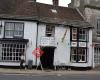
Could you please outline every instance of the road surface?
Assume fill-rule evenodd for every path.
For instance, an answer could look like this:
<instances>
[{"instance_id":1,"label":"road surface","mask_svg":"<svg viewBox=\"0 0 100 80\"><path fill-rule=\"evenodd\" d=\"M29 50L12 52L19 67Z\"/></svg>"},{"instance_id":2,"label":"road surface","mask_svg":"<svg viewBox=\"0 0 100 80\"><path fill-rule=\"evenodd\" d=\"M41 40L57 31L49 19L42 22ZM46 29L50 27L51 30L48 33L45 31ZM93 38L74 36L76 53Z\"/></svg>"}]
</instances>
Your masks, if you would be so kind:
<instances>
[{"instance_id":1,"label":"road surface","mask_svg":"<svg viewBox=\"0 0 100 80\"><path fill-rule=\"evenodd\" d=\"M100 74L69 74L63 75L59 74L55 75L39 75L25 74L12 74L0 73L0 80L100 80Z\"/></svg>"}]
</instances>

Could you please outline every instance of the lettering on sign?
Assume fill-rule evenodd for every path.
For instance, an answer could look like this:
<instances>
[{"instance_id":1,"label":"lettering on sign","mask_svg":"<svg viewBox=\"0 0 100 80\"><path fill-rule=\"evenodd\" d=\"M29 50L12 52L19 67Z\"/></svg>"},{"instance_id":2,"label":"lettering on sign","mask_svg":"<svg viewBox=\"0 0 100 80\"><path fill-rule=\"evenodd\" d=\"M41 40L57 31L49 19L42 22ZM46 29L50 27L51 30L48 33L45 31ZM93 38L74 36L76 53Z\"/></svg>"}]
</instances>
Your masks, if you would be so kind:
<instances>
[{"instance_id":1,"label":"lettering on sign","mask_svg":"<svg viewBox=\"0 0 100 80\"><path fill-rule=\"evenodd\" d=\"M73 47L77 47L77 42L71 42L71 46Z\"/></svg>"},{"instance_id":2,"label":"lettering on sign","mask_svg":"<svg viewBox=\"0 0 100 80\"><path fill-rule=\"evenodd\" d=\"M42 37L41 40L40 44L41 46L45 46L52 45L50 46L55 45L55 42L54 37Z\"/></svg>"},{"instance_id":3,"label":"lettering on sign","mask_svg":"<svg viewBox=\"0 0 100 80\"><path fill-rule=\"evenodd\" d=\"M79 42L79 47L86 47L86 42Z\"/></svg>"}]
</instances>

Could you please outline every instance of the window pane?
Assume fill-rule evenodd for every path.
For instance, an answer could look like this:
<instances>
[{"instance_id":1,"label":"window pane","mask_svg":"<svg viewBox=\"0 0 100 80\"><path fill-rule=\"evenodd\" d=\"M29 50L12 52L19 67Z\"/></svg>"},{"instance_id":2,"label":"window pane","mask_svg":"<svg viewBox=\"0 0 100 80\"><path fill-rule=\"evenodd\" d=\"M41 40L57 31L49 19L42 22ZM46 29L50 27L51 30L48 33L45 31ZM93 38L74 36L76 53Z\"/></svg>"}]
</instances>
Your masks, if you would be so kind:
<instances>
[{"instance_id":1,"label":"window pane","mask_svg":"<svg viewBox=\"0 0 100 80\"><path fill-rule=\"evenodd\" d=\"M8 38L12 38L13 36L14 27L14 23L5 23L5 37Z\"/></svg>"},{"instance_id":2,"label":"window pane","mask_svg":"<svg viewBox=\"0 0 100 80\"><path fill-rule=\"evenodd\" d=\"M85 29L79 29L79 40L86 41L87 34L87 30Z\"/></svg>"},{"instance_id":3,"label":"window pane","mask_svg":"<svg viewBox=\"0 0 100 80\"><path fill-rule=\"evenodd\" d=\"M14 36L18 37L22 37L23 36L23 32L19 31L15 31L14 34Z\"/></svg>"},{"instance_id":4,"label":"window pane","mask_svg":"<svg viewBox=\"0 0 100 80\"><path fill-rule=\"evenodd\" d=\"M81 62L86 62L86 49L82 48L79 48L78 51L78 61Z\"/></svg>"},{"instance_id":5,"label":"window pane","mask_svg":"<svg viewBox=\"0 0 100 80\"><path fill-rule=\"evenodd\" d=\"M5 37L8 38L13 38L13 31L5 31Z\"/></svg>"},{"instance_id":6,"label":"window pane","mask_svg":"<svg viewBox=\"0 0 100 80\"><path fill-rule=\"evenodd\" d=\"M23 24L21 23L15 23L15 30L18 31L23 31Z\"/></svg>"},{"instance_id":7,"label":"window pane","mask_svg":"<svg viewBox=\"0 0 100 80\"><path fill-rule=\"evenodd\" d=\"M73 28L72 31L72 40L77 40L77 28Z\"/></svg>"},{"instance_id":8,"label":"window pane","mask_svg":"<svg viewBox=\"0 0 100 80\"><path fill-rule=\"evenodd\" d=\"M8 38L21 37L23 37L23 30L24 32L23 27L23 23L18 23L12 22L9 22L5 23L5 37Z\"/></svg>"},{"instance_id":9,"label":"window pane","mask_svg":"<svg viewBox=\"0 0 100 80\"><path fill-rule=\"evenodd\" d=\"M71 51L71 62L76 62L77 60L77 48L72 48Z\"/></svg>"},{"instance_id":10,"label":"window pane","mask_svg":"<svg viewBox=\"0 0 100 80\"><path fill-rule=\"evenodd\" d=\"M14 23L6 23L5 26L5 30L14 30Z\"/></svg>"},{"instance_id":11,"label":"window pane","mask_svg":"<svg viewBox=\"0 0 100 80\"><path fill-rule=\"evenodd\" d=\"M20 61L20 57L22 53L24 53L25 49L25 47L21 47L21 48L18 46L23 46L24 45L25 46L25 44L17 43L10 43L6 42L8 43L2 43L2 50L1 51L2 55L0 56L1 58L0 62L1 61ZM23 49L23 52L22 51Z\"/></svg>"}]
</instances>

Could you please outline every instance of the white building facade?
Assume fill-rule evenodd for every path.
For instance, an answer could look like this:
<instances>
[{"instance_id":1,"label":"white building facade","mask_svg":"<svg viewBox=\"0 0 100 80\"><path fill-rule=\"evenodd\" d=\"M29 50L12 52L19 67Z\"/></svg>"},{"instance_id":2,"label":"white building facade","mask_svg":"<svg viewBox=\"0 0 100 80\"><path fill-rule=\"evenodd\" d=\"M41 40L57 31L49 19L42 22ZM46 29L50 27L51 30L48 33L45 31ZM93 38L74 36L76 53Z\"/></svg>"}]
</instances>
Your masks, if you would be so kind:
<instances>
[{"instance_id":1,"label":"white building facade","mask_svg":"<svg viewBox=\"0 0 100 80\"><path fill-rule=\"evenodd\" d=\"M21 54L23 54L24 52L25 58L25 64L26 66L29 65L29 61L32 61L32 66L36 66L40 64L41 63L44 68L52 68L55 66L64 66L83 67L92 67L94 66L94 62L93 58L94 54L93 55L92 38L92 27L86 22L85 22L83 18L77 10L72 8L63 7L57 6L58 2L54 2L56 3L53 5L44 4L35 2L30 2L27 0L22 0L24 1L18 0L14 0L13 4L11 0L8 0L10 5L9 8L6 4L6 0L4 3L3 0L2 7L0 7L0 65L9 66L20 66L20 60ZM37 58L33 53L37 48L40 48L44 53L41 57Z\"/></svg>"},{"instance_id":2,"label":"white building facade","mask_svg":"<svg viewBox=\"0 0 100 80\"><path fill-rule=\"evenodd\" d=\"M0 44L0 65L13 66L19 66L21 53L24 53L26 58L25 63L27 65L28 65L28 61L31 60L33 61L33 66L35 66L41 61L44 66L66 66L85 67L92 67L93 65L93 61L92 42L92 28L73 27L61 25L47 24L42 23L38 23L34 21L25 21L7 20L0 20L1 21L1 25ZM41 48L44 52L44 54L40 57L42 58L36 58L36 56L31 53L38 47L42 47ZM50 58L47 58L48 57Z\"/></svg>"}]
</instances>

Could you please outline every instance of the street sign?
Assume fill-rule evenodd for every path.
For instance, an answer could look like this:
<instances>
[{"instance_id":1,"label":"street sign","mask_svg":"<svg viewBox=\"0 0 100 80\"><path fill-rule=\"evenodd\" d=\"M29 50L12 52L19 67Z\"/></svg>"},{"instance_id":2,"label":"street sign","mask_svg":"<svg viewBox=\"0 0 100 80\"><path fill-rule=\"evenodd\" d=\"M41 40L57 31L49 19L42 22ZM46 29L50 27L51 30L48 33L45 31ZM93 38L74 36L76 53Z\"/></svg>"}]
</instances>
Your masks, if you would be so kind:
<instances>
[{"instance_id":1,"label":"street sign","mask_svg":"<svg viewBox=\"0 0 100 80\"><path fill-rule=\"evenodd\" d=\"M33 50L32 54L37 58L40 58L44 53L44 51L40 48L35 48L37 49Z\"/></svg>"}]
</instances>

